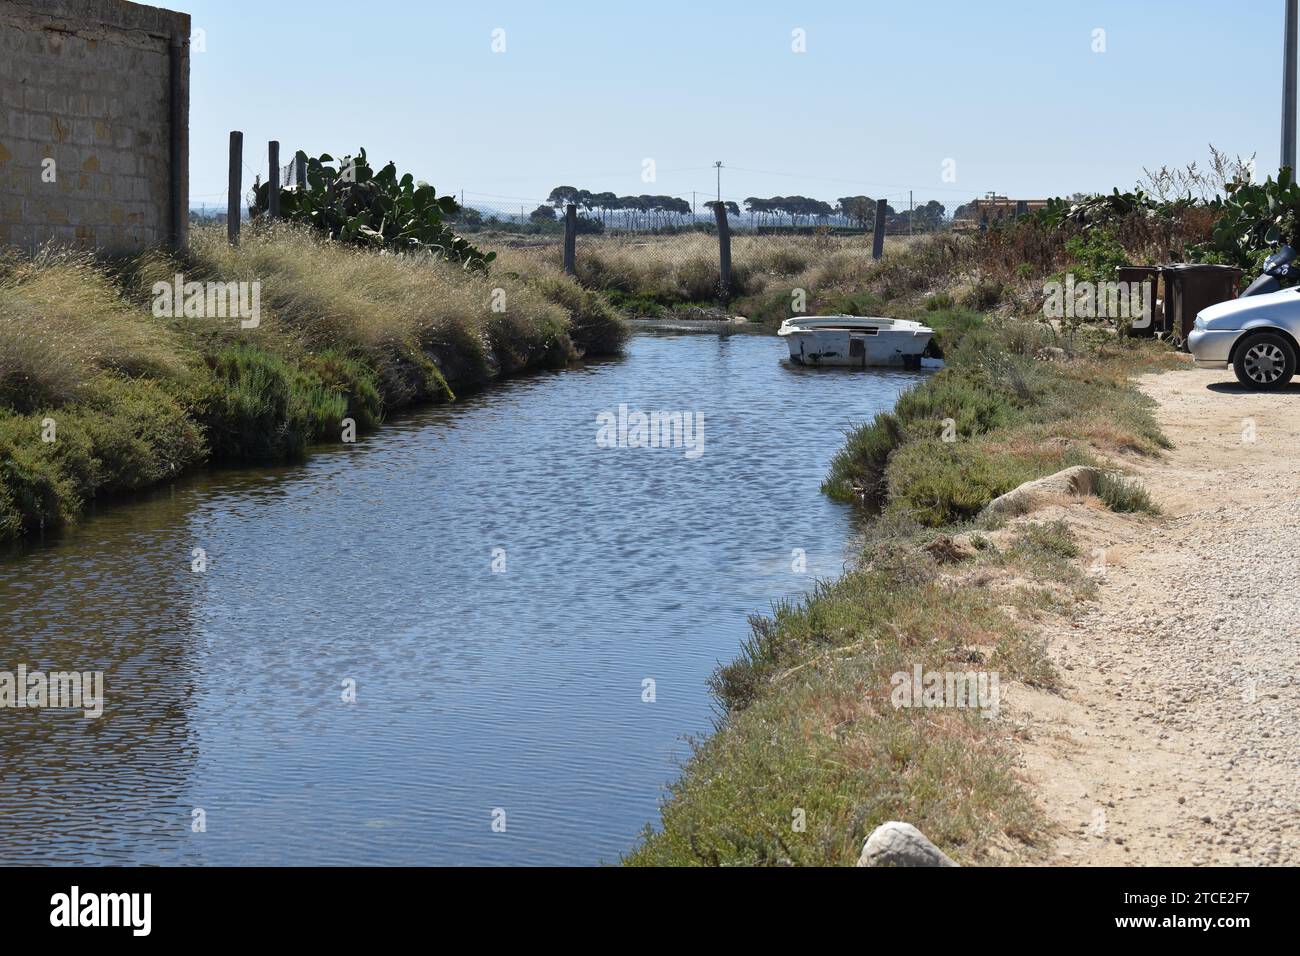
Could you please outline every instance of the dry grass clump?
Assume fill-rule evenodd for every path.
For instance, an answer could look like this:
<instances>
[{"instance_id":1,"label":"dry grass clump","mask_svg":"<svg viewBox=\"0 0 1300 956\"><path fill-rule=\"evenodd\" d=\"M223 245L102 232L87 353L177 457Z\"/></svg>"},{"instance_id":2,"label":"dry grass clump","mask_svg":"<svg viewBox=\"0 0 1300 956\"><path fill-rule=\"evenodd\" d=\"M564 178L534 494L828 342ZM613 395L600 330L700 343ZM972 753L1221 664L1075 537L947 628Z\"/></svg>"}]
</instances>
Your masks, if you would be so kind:
<instances>
[{"instance_id":1,"label":"dry grass clump","mask_svg":"<svg viewBox=\"0 0 1300 956\"><path fill-rule=\"evenodd\" d=\"M6 260L0 264L0 404L24 412L65 404L86 396L91 382L106 371L134 377L176 377L185 370L186 354L178 337L150 316L124 300L108 274L87 254L46 250L30 261Z\"/></svg>"},{"instance_id":2,"label":"dry grass clump","mask_svg":"<svg viewBox=\"0 0 1300 956\"><path fill-rule=\"evenodd\" d=\"M200 272L217 279L261 279L263 307L269 310L269 323L284 325L313 344L345 342L367 347L405 337L430 343L456 338L461 331L484 335L500 314L528 323L515 326L519 332L562 329L567 319L561 311L512 280L472 274L431 255L377 253L322 240L303 229L284 226L254 232L237 249L226 244L218 233L203 231L193 243L192 263ZM505 293L497 297L503 311L493 312L494 288Z\"/></svg>"},{"instance_id":3,"label":"dry grass clump","mask_svg":"<svg viewBox=\"0 0 1300 956\"><path fill-rule=\"evenodd\" d=\"M470 273L433 255L377 253L325 240L300 227L281 225L251 230L239 247L230 247L219 230L196 230L189 257L182 263L160 253L142 260L137 278L142 291L182 270L190 280L260 281L262 318L259 329L242 331L232 319L223 333L252 344L282 341L280 348L314 351L336 349L377 367L389 407L442 394L448 382L453 387L477 386L526 367L557 364L575 357L579 351L569 336L570 313L527 282L495 270L489 275Z\"/></svg>"}]
</instances>

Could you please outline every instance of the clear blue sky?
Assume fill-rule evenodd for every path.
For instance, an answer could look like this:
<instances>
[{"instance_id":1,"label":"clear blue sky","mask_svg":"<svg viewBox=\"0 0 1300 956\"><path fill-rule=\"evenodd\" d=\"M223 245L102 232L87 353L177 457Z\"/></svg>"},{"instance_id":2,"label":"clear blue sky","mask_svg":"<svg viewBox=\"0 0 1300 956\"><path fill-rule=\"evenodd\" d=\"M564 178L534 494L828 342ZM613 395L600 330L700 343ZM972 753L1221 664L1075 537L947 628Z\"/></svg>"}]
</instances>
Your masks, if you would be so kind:
<instances>
[{"instance_id":1,"label":"clear blue sky","mask_svg":"<svg viewBox=\"0 0 1300 956\"><path fill-rule=\"evenodd\" d=\"M559 183L625 194L705 195L716 187L712 162L722 159L724 198L800 193L827 200L863 193L906 205L907 190L954 206L989 190L1025 198L1133 186L1144 167L1208 160L1208 142L1233 153L1257 154L1260 173L1275 170L1278 159L1283 0L903 0L835 0L719 2L550 0L526 2L170 0L167 6L189 12L207 47L192 57L191 188L193 202L223 203L229 130L244 130L246 165L264 170L266 140L279 139L286 158L295 148L339 154L364 144L373 161L389 161L472 203L535 204ZM658 181L642 183L642 161L655 160ZM955 159L956 183L942 181L942 162ZM806 31L806 53L791 51L795 29ZM505 53L492 52L493 30L505 30ZM1092 52L1096 28L1105 30L1106 53Z\"/></svg>"}]
</instances>

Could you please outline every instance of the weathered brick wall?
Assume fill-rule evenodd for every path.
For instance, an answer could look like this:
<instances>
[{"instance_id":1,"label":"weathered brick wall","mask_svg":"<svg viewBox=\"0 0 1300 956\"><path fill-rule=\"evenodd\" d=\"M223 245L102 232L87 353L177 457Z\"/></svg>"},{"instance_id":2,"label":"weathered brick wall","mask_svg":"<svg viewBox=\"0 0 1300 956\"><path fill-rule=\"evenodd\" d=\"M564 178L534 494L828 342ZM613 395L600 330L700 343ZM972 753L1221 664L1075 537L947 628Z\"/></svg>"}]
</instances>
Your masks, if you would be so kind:
<instances>
[{"instance_id":1,"label":"weathered brick wall","mask_svg":"<svg viewBox=\"0 0 1300 956\"><path fill-rule=\"evenodd\" d=\"M119 0L0 0L0 242L31 249L50 241L112 252L125 252L186 240L188 227L188 85L190 16Z\"/></svg>"}]
</instances>

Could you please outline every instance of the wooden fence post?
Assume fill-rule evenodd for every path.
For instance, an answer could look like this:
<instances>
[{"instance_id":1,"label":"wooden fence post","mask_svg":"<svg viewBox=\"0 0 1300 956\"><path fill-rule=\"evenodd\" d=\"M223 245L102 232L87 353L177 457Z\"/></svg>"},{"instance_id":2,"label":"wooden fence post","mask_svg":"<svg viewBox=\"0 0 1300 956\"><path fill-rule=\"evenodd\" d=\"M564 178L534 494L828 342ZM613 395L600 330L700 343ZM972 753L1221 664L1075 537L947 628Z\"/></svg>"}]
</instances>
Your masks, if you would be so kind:
<instances>
[{"instance_id":1,"label":"wooden fence post","mask_svg":"<svg viewBox=\"0 0 1300 956\"><path fill-rule=\"evenodd\" d=\"M888 204L885 199L877 199L874 227L872 255L873 259L880 260L883 255L887 209Z\"/></svg>"},{"instance_id":2,"label":"wooden fence post","mask_svg":"<svg viewBox=\"0 0 1300 956\"><path fill-rule=\"evenodd\" d=\"M231 245L239 246L242 211L242 158L243 134L239 131L232 131L230 135L229 152L229 165L227 222L228 240Z\"/></svg>"},{"instance_id":3,"label":"wooden fence post","mask_svg":"<svg viewBox=\"0 0 1300 956\"><path fill-rule=\"evenodd\" d=\"M719 243L720 265L720 298L724 303L729 299L731 288L731 248L729 223L725 203L716 200L713 204L717 225Z\"/></svg>"},{"instance_id":4,"label":"wooden fence post","mask_svg":"<svg viewBox=\"0 0 1300 956\"><path fill-rule=\"evenodd\" d=\"M576 275L576 204L567 204L565 216L564 251L564 270L566 274L572 276Z\"/></svg>"},{"instance_id":5,"label":"wooden fence post","mask_svg":"<svg viewBox=\"0 0 1300 956\"><path fill-rule=\"evenodd\" d=\"M280 188L279 141L271 141L268 146L269 169L268 188L268 214L271 219L278 219L280 215Z\"/></svg>"},{"instance_id":6,"label":"wooden fence post","mask_svg":"<svg viewBox=\"0 0 1300 956\"><path fill-rule=\"evenodd\" d=\"M307 158L305 152L298 150L295 155L295 184L301 192L306 190L306 176Z\"/></svg>"}]
</instances>

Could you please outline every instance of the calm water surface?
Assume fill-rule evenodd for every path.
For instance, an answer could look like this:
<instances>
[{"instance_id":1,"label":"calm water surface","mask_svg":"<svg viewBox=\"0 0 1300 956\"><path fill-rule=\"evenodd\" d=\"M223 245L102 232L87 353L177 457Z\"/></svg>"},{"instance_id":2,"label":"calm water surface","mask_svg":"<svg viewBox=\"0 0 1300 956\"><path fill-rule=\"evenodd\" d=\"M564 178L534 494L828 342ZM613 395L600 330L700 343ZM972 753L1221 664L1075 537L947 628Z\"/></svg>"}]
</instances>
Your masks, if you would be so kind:
<instances>
[{"instance_id":1,"label":"calm water surface","mask_svg":"<svg viewBox=\"0 0 1300 956\"><path fill-rule=\"evenodd\" d=\"M639 335L621 360L515 380L458 404L400 418L357 445L327 448L300 466L199 474L135 501L104 508L67 534L0 559L0 668L104 670L108 705L98 721L69 712L0 710L0 863L229 864L589 864L614 861L633 844L688 751L683 737L708 731L714 713L705 680L718 662L734 658L751 614L841 571L851 516L817 491L844 428L888 407L921 373L804 371L783 363L784 344L774 337ZM704 455L692 461L679 449L601 449L596 446L596 415L621 405L705 413ZM807 551L808 574L790 570L794 548ZM207 553L206 573L189 570L194 547ZM505 573L492 573L494 548L505 549ZM206 814L206 833L191 832L196 807ZM356 681L356 703L341 700L345 680ZM655 702L642 702L644 679L655 681ZM491 829L497 808L505 811L505 833Z\"/></svg>"}]
</instances>

